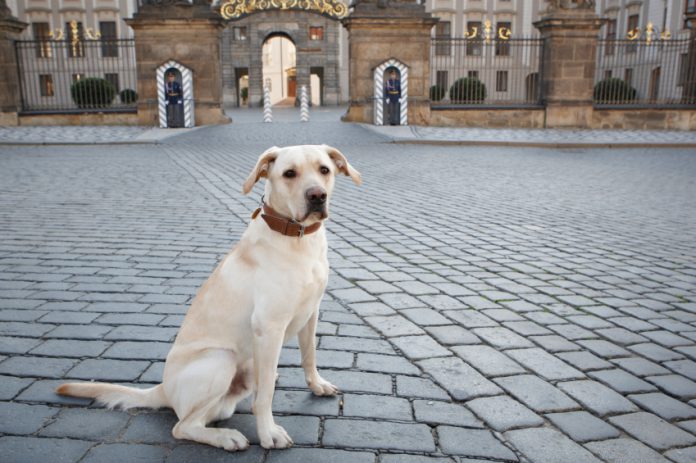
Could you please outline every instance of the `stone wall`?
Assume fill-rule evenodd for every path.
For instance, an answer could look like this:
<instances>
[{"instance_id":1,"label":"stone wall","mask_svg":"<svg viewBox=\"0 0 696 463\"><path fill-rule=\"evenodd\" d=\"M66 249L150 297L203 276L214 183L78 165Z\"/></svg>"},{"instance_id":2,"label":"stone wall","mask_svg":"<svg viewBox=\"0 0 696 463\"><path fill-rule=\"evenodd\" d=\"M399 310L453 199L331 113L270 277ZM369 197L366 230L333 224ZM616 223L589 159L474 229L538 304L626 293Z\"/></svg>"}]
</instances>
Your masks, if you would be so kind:
<instances>
[{"instance_id":1,"label":"stone wall","mask_svg":"<svg viewBox=\"0 0 696 463\"><path fill-rule=\"evenodd\" d=\"M430 113L429 125L435 126L456 127L512 128L543 128L544 124L545 112L543 108L535 109L482 109L478 108L466 109L437 109L433 108Z\"/></svg>"},{"instance_id":2,"label":"stone wall","mask_svg":"<svg viewBox=\"0 0 696 463\"><path fill-rule=\"evenodd\" d=\"M107 126L111 125L122 126L133 126L140 125L137 112L117 112L113 113L93 113L71 114L50 114L20 115L18 121L18 125L23 126Z\"/></svg>"}]
</instances>

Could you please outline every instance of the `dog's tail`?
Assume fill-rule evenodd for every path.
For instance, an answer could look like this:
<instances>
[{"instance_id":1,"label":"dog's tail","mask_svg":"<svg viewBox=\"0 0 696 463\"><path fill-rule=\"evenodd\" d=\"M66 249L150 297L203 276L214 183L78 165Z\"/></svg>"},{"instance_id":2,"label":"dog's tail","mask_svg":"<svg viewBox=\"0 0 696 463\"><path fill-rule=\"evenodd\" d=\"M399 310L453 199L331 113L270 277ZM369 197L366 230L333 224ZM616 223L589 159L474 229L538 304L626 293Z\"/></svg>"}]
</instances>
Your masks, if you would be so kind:
<instances>
[{"instance_id":1,"label":"dog's tail","mask_svg":"<svg viewBox=\"0 0 696 463\"><path fill-rule=\"evenodd\" d=\"M56 392L61 395L86 398L92 398L105 405L110 409L117 408L127 409L139 407L148 408L158 408L170 406L164 391L162 384L146 389L142 389L117 385L113 384L96 382L86 382L84 383L69 383L63 384L56 389Z\"/></svg>"}]
</instances>

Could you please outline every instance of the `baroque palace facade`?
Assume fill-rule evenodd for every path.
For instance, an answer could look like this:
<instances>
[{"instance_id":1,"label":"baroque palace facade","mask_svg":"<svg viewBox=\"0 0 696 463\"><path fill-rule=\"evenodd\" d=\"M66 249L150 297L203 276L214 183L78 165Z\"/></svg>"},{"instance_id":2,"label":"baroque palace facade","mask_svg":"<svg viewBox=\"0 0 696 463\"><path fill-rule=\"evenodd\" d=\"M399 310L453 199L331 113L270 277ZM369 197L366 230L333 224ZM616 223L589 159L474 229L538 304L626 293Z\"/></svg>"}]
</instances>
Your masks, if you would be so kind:
<instances>
[{"instance_id":1,"label":"baroque palace facade","mask_svg":"<svg viewBox=\"0 0 696 463\"><path fill-rule=\"evenodd\" d=\"M339 20L318 14L292 10L271 10L258 12L230 20L221 38L223 92L226 104L260 105L263 87L271 83L264 69L273 60L271 54L263 52L264 44L279 36L292 45L294 54L284 60L281 53L276 61L281 61L279 74L284 97L292 97L299 93L298 83L310 85L313 104L340 104L348 101L348 34ZM133 37L133 32L123 19L131 18L138 8L138 0L8 0L7 4L18 19L29 24L20 37L24 40L69 41L71 36L79 37L80 41L94 39L125 39ZM483 32L487 27L494 35L501 31L513 38L539 37L533 24L548 7L547 0L425 0L426 10L441 20L432 31L433 37L450 38L467 38L474 31ZM688 38L689 31L683 15L688 8L694 8L696 0L596 0L596 12L607 20L601 30L601 37L619 39L635 34L656 34L663 37ZM57 77L45 73L36 75L37 99L70 99L67 89L70 82L83 76L82 72L74 72L69 76L62 76L62 86ZM135 87L126 69L114 64L110 72L106 66L100 76L112 82L117 90ZM516 76L514 71L494 74L489 88L508 89L507 79L530 82L531 74L522 71ZM607 63L597 65L600 73L630 79L633 70L630 63ZM432 82L438 82L437 62L434 58ZM122 54L110 58L115 62L126 57ZM443 84L447 87L446 75L442 74ZM438 49L433 54L437 59Z\"/></svg>"}]
</instances>

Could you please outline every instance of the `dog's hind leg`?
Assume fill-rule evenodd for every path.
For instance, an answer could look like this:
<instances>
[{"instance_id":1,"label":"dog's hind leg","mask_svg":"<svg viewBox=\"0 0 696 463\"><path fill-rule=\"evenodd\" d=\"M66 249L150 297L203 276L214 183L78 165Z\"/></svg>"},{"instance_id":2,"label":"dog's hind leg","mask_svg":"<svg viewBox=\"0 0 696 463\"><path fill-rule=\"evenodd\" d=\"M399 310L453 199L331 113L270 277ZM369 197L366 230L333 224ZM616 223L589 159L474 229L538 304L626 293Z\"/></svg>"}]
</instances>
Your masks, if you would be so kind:
<instances>
[{"instance_id":1,"label":"dog's hind leg","mask_svg":"<svg viewBox=\"0 0 696 463\"><path fill-rule=\"evenodd\" d=\"M176 439L186 439L233 451L246 449L250 445L245 436L235 429L213 428L205 427L209 422L219 419L226 411L234 410L234 404L231 403L230 390L237 372L234 353L222 350L209 350L202 354L171 376L165 375L165 387L171 400L171 404L180 420L171 431Z\"/></svg>"}]
</instances>

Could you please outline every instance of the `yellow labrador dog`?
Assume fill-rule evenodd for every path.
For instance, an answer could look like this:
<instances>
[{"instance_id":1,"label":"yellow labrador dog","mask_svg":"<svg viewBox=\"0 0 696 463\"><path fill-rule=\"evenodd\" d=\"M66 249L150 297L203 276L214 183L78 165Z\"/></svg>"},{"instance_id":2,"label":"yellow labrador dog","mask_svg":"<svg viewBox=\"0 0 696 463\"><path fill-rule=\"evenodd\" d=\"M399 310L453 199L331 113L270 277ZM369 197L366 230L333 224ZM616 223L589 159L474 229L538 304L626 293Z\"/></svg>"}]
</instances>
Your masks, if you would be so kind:
<instances>
[{"instance_id":1,"label":"yellow labrador dog","mask_svg":"<svg viewBox=\"0 0 696 463\"><path fill-rule=\"evenodd\" d=\"M246 195L260 178L266 178L263 208L257 210L238 244L222 261L201 288L188 311L174 344L166 359L162 384L149 389L140 389L104 383L71 383L61 385L56 391L63 395L93 398L109 407L173 408L179 420L173 429L173 437L192 440L233 451L248 448L248 439L237 430L205 427L208 423L230 417L239 401L253 393L253 412L256 417L258 435L263 448L287 448L293 443L286 431L274 422L271 409L279 358L283 343L298 334L306 382L315 395L335 395L339 390L319 375L316 364L315 336L319 306L328 278L327 240L322 223L328 216L330 198L337 172L346 174L357 184L361 183L360 175L337 149L322 144L281 148L273 147L262 154L243 186Z\"/></svg>"}]
</instances>

